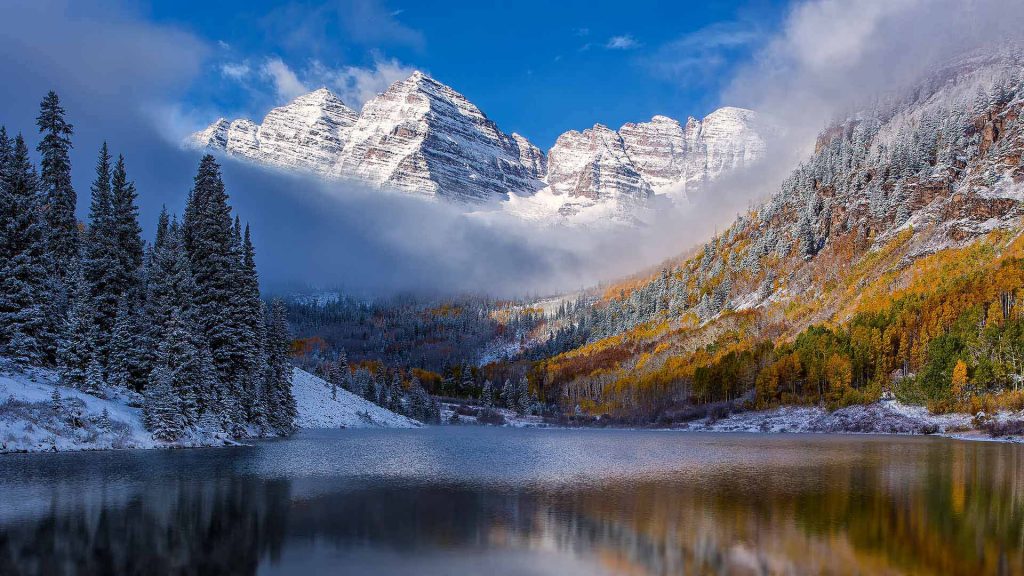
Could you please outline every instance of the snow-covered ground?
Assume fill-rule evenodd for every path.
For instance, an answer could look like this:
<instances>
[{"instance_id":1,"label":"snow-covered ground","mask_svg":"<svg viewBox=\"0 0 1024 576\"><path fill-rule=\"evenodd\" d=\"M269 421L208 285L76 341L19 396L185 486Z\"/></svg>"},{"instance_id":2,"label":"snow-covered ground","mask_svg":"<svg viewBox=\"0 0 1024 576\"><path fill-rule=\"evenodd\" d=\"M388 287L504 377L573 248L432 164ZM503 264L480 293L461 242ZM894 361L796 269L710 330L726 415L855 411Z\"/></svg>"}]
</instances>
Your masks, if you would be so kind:
<instances>
[{"instance_id":1,"label":"snow-covered ground","mask_svg":"<svg viewBox=\"0 0 1024 576\"><path fill-rule=\"evenodd\" d=\"M225 445L235 443L223 435L192 433L173 444L155 441L142 425L141 395L127 391L108 388L103 390L103 398L83 393L76 389L57 385L59 378L54 372L42 369L15 370L0 363L0 452L87 450ZM55 388L60 396L60 409L55 406L53 396Z\"/></svg>"},{"instance_id":2,"label":"snow-covered ground","mask_svg":"<svg viewBox=\"0 0 1024 576\"><path fill-rule=\"evenodd\" d=\"M485 411L482 407L448 402L441 402L441 423L447 425L499 425L509 427L525 428L538 427L551 427L540 416L528 415L521 415L510 409L495 407L490 409L490 412L495 413L501 416L501 420L482 422L477 418ZM453 420L453 415L458 412L458 417Z\"/></svg>"},{"instance_id":3,"label":"snow-covered ground","mask_svg":"<svg viewBox=\"0 0 1024 576\"><path fill-rule=\"evenodd\" d=\"M300 428L345 428L378 427L408 428L422 426L419 422L381 407L340 387L337 388L336 400L332 396L330 383L310 373L295 367L293 374L293 393L297 402L298 416L296 423Z\"/></svg>"},{"instance_id":4,"label":"snow-covered ground","mask_svg":"<svg viewBox=\"0 0 1024 576\"><path fill-rule=\"evenodd\" d=\"M169 443L154 440L142 425L141 395L123 389L105 388L101 398L58 384L59 378L53 371L35 368L15 369L0 360L0 452L25 452L214 446L237 444L222 433L191 432L177 442ZM298 408L297 424L300 428L379 427L419 427L418 422L384 409L339 388L336 400L332 399L329 385L315 376L296 368L294 373L293 388ZM60 410L55 409L53 398L55 388L60 396Z\"/></svg>"},{"instance_id":5,"label":"snow-covered ground","mask_svg":"<svg viewBox=\"0 0 1024 576\"><path fill-rule=\"evenodd\" d=\"M936 433L959 437L971 437L980 435L972 426L972 416L965 414L932 415L922 406L906 405L894 400L883 400L872 404L851 406L831 412L819 407L785 406L767 410L734 413L724 418L704 418L685 424L684 430L724 432L765 432L769 433L796 432L913 434Z\"/></svg>"}]
</instances>

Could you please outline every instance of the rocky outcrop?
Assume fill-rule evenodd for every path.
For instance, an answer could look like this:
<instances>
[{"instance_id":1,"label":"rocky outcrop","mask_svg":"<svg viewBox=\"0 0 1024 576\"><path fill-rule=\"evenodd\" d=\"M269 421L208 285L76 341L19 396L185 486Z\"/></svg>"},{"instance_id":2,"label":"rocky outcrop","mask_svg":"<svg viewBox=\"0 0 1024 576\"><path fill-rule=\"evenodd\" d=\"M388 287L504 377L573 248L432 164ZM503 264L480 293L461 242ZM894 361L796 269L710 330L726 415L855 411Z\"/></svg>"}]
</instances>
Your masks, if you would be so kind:
<instances>
[{"instance_id":1,"label":"rocky outcrop","mask_svg":"<svg viewBox=\"0 0 1024 576\"><path fill-rule=\"evenodd\" d=\"M614 131L602 125L598 124L582 132L570 131L560 136L549 154L548 184L554 194L586 198L596 201L603 200L642 202L651 195L651 187L638 171L626 152L622 138Z\"/></svg>"}]
</instances>

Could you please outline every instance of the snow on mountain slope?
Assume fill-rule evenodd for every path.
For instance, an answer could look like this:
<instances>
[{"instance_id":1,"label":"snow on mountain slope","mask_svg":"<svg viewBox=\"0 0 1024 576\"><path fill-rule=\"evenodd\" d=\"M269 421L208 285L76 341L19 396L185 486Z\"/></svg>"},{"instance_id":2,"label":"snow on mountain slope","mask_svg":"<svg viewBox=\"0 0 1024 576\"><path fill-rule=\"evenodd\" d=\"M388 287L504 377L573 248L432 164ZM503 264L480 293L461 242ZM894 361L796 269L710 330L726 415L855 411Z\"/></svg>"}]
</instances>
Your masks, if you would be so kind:
<instances>
[{"instance_id":1,"label":"snow on mountain slope","mask_svg":"<svg viewBox=\"0 0 1024 576\"><path fill-rule=\"evenodd\" d=\"M222 118L193 137L200 146L224 150L232 154L267 164L289 168L296 168L326 174L338 157L344 147L349 129L356 123L357 115L325 87L301 96L286 105L275 108L266 115L261 126L243 118L230 122Z\"/></svg>"},{"instance_id":2,"label":"snow on mountain slope","mask_svg":"<svg viewBox=\"0 0 1024 576\"><path fill-rule=\"evenodd\" d=\"M350 135L350 140L333 172L337 176L355 176L378 185L385 185L408 191L440 196L451 200L481 202L506 198L508 193L531 193L539 187L536 163L530 158L537 153L525 139L517 139L504 133L474 105L458 92L417 71L406 79L394 84L386 91L366 104ZM523 158L532 163L530 168L522 164Z\"/></svg>"},{"instance_id":3,"label":"snow on mountain slope","mask_svg":"<svg viewBox=\"0 0 1024 576\"><path fill-rule=\"evenodd\" d=\"M422 426L419 422L381 407L339 387L336 400L332 398L330 384L319 377L295 367L293 373L293 393L296 399L298 410L297 426L301 428L354 428L377 427L409 428Z\"/></svg>"},{"instance_id":4,"label":"snow on mountain slope","mask_svg":"<svg viewBox=\"0 0 1024 576\"><path fill-rule=\"evenodd\" d=\"M222 118L192 136L192 144L275 166L309 171L328 178L356 179L376 186L476 205L499 201L507 212L528 219L574 222L604 221L609 213L617 220L633 221L656 192L687 194L726 172L752 164L765 155L765 130L754 111L725 107L699 121L690 117L685 127L671 118L656 115L650 122L625 124L618 132L599 124L582 132L572 131L562 134L547 155L519 134L506 134L464 95L418 71L366 103L358 116L324 87L271 111L260 126L248 120L229 121ZM544 192L536 203L527 201L543 188Z\"/></svg>"},{"instance_id":5,"label":"snow on mountain slope","mask_svg":"<svg viewBox=\"0 0 1024 576\"><path fill-rule=\"evenodd\" d=\"M0 453L211 446L237 444L222 433L206 433L193 431L175 443L155 441L143 425L140 394L110 387L103 389L104 399L59 384L59 376L53 371L35 368L15 368L0 360ZM293 387L298 407L297 425L301 428L336 427L417 427L420 423L382 408L343 390L338 390L338 400L332 400L329 388L323 380L296 368L293 377ZM55 389L60 393L60 415L55 411L52 395Z\"/></svg>"}]
</instances>

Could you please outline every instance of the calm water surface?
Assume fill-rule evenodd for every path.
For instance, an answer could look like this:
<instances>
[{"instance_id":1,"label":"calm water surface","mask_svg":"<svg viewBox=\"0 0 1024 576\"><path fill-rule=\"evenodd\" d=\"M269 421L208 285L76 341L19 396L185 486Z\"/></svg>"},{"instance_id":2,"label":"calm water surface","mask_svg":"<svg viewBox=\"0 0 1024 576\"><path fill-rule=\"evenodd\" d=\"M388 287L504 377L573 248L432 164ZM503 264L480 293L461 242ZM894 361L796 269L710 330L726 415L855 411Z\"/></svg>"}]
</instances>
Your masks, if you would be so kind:
<instances>
[{"instance_id":1,"label":"calm water surface","mask_svg":"<svg viewBox=\"0 0 1024 576\"><path fill-rule=\"evenodd\" d=\"M0 456L0 573L231 574L517 575L692 574L1024 574L1024 446L927 438L805 435L722 435L643 431L571 430L522 430L458 427L415 430L309 431L288 439L241 448Z\"/></svg>"}]
</instances>

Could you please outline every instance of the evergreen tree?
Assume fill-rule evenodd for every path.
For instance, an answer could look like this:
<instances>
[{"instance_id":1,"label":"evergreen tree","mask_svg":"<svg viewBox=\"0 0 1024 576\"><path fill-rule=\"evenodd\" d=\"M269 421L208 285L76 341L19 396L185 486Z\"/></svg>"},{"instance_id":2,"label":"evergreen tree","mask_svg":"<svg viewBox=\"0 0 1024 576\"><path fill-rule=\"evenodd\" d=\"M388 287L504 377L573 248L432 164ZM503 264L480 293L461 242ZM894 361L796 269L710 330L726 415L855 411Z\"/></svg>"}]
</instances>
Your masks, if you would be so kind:
<instances>
[{"instance_id":1,"label":"evergreen tree","mask_svg":"<svg viewBox=\"0 0 1024 576\"><path fill-rule=\"evenodd\" d=\"M119 156L113 170L111 181L111 208L112 228L117 255L115 284L113 289L119 299L125 296L136 298L141 295L144 245L141 235L141 227L138 221L137 195L134 183L128 180L123 156Z\"/></svg>"},{"instance_id":2,"label":"evergreen tree","mask_svg":"<svg viewBox=\"0 0 1024 576\"><path fill-rule=\"evenodd\" d=\"M800 221L798 230L801 252L805 259L810 259L817 251L817 243L811 219L805 214Z\"/></svg>"},{"instance_id":3,"label":"evergreen tree","mask_svg":"<svg viewBox=\"0 0 1024 576\"><path fill-rule=\"evenodd\" d=\"M69 152L72 146L70 138L74 128L64 118L65 113L55 92L50 91L41 103L37 123L40 133L44 135L37 147L41 157L41 171L40 176L43 194L45 198L45 218L48 249L54 271L61 282L65 281L72 260L77 259L79 254L78 224L75 214L77 197L72 185Z\"/></svg>"},{"instance_id":4,"label":"evergreen tree","mask_svg":"<svg viewBox=\"0 0 1024 576\"><path fill-rule=\"evenodd\" d=\"M84 389L87 368L94 354L94 333L92 321L93 315L88 289L85 284L80 263L77 258L70 261L70 268L66 276L66 282L68 289L68 306L57 348L57 366L63 382L67 386Z\"/></svg>"},{"instance_id":5,"label":"evergreen tree","mask_svg":"<svg viewBox=\"0 0 1024 576\"><path fill-rule=\"evenodd\" d=\"M5 134L0 142L0 157L7 158L0 183L0 352L17 362L25 364L47 364L52 362L56 351L55 316L53 287L38 193L38 179L23 138L19 135L12 148Z\"/></svg>"},{"instance_id":6,"label":"evergreen tree","mask_svg":"<svg viewBox=\"0 0 1024 576\"><path fill-rule=\"evenodd\" d=\"M485 380L481 393L481 398L483 403L485 407L489 408L493 406L493 386L490 380Z\"/></svg>"},{"instance_id":7,"label":"evergreen tree","mask_svg":"<svg viewBox=\"0 0 1024 576\"><path fill-rule=\"evenodd\" d=\"M365 380L365 385L362 389L363 398L371 402L376 403L378 402L378 396L376 380L368 371Z\"/></svg>"},{"instance_id":8,"label":"evergreen tree","mask_svg":"<svg viewBox=\"0 0 1024 576\"><path fill-rule=\"evenodd\" d=\"M102 369L98 360L94 355L89 361L86 372L83 391L87 393L96 395L100 393L105 383Z\"/></svg>"},{"instance_id":9,"label":"evergreen tree","mask_svg":"<svg viewBox=\"0 0 1024 576\"><path fill-rule=\"evenodd\" d=\"M402 408L402 403L403 389L400 374L396 371L394 374L389 387L386 408L394 412L400 412Z\"/></svg>"},{"instance_id":10,"label":"evergreen tree","mask_svg":"<svg viewBox=\"0 0 1024 576\"><path fill-rule=\"evenodd\" d=\"M517 405L514 407L517 412L521 414L528 414L532 404L529 392L528 381L525 376L520 379L517 391Z\"/></svg>"},{"instance_id":11,"label":"evergreen tree","mask_svg":"<svg viewBox=\"0 0 1024 576\"><path fill-rule=\"evenodd\" d=\"M108 383L116 387L129 388L140 392L143 388L148 375L145 370L147 363L147 339L139 338L143 331L138 319L137 306L130 295L126 294L120 300L110 344L110 352L108 374Z\"/></svg>"},{"instance_id":12,"label":"evergreen tree","mask_svg":"<svg viewBox=\"0 0 1024 576\"><path fill-rule=\"evenodd\" d=\"M266 339L265 308L260 296L258 275L255 263L255 252L251 239L249 226L245 227L244 238L240 237L240 224L236 218L235 229L235 242L240 253L238 261L237 276L237 290L232 301L232 310L238 330L239 341L236 345L246 362L243 379L243 388L246 397L253 400L246 403L247 417L250 422L260 424L257 420L265 418L267 410L267 401L260 393L260 384L266 371L266 357L264 351L264 343Z\"/></svg>"},{"instance_id":13,"label":"evergreen tree","mask_svg":"<svg viewBox=\"0 0 1024 576\"><path fill-rule=\"evenodd\" d=\"M205 335L220 382L225 386L230 396L236 400L241 398L251 372L252 335L248 334L238 312L241 308L238 286L239 251L219 167L211 155L205 155L201 161L186 209L183 230L183 241L197 289L193 298L197 318Z\"/></svg>"},{"instance_id":14,"label":"evergreen tree","mask_svg":"<svg viewBox=\"0 0 1024 576\"><path fill-rule=\"evenodd\" d=\"M51 396L51 400L50 405L53 416L57 419L61 419L63 416L63 404L61 395L58 387L54 386Z\"/></svg>"},{"instance_id":15,"label":"evergreen tree","mask_svg":"<svg viewBox=\"0 0 1024 576\"><path fill-rule=\"evenodd\" d=\"M98 428L103 432L109 433L112 428L112 422L109 413L108 409L104 407L97 423Z\"/></svg>"},{"instance_id":16,"label":"evergreen tree","mask_svg":"<svg viewBox=\"0 0 1024 576\"><path fill-rule=\"evenodd\" d=\"M292 391L292 367L288 357L290 341L284 302L278 298L272 303L267 332L266 352L267 356L267 377L265 386L269 409L268 420L279 434L287 434L294 430L294 422L297 415L297 407Z\"/></svg>"},{"instance_id":17,"label":"evergreen tree","mask_svg":"<svg viewBox=\"0 0 1024 576\"><path fill-rule=\"evenodd\" d=\"M174 392L172 385L172 376L164 366L157 365L151 372L145 394L144 413L144 423L155 439L168 442L176 441L184 434L186 426L184 417L179 408L179 401Z\"/></svg>"},{"instance_id":18,"label":"evergreen tree","mask_svg":"<svg viewBox=\"0 0 1024 576\"><path fill-rule=\"evenodd\" d=\"M106 368L109 341L113 330L120 295L117 290L119 257L114 223L111 190L111 159L105 142L101 148L96 168L96 177L91 188L89 227L86 233L83 272L92 302L93 321L96 337L95 350L102 367Z\"/></svg>"},{"instance_id":19,"label":"evergreen tree","mask_svg":"<svg viewBox=\"0 0 1024 576\"><path fill-rule=\"evenodd\" d=\"M164 333L157 350L157 359L150 377L150 385L157 384L164 380L169 387L172 397L176 404L182 426L191 427L197 424L199 413L199 397L202 393L208 374L199 349L195 346L194 339L188 327L175 312L164 329Z\"/></svg>"},{"instance_id":20,"label":"evergreen tree","mask_svg":"<svg viewBox=\"0 0 1024 576\"><path fill-rule=\"evenodd\" d=\"M511 409L515 409L518 403L517 389L510 379L506 379L501 392L501 399L504 406Z\"/></svg>"}]
</instances>

